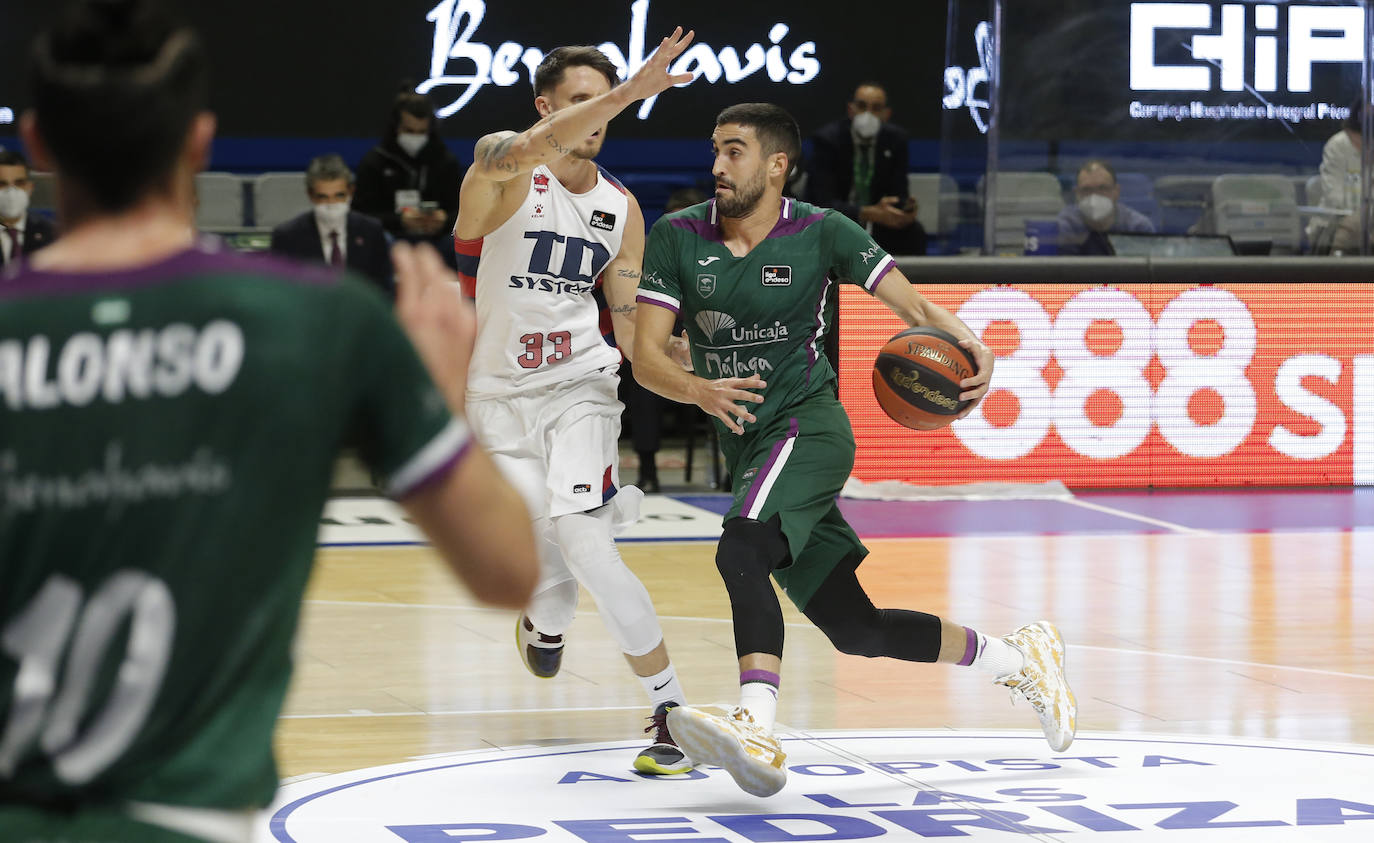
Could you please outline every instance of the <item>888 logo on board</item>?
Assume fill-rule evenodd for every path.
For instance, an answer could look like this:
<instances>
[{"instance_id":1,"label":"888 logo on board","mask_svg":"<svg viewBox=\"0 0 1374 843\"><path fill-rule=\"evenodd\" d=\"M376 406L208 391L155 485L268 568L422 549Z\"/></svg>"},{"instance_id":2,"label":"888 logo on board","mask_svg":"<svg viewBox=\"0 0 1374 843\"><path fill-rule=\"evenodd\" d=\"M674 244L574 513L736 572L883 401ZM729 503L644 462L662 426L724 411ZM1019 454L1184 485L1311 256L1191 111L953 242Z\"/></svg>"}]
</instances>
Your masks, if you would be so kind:
<instances>
[{"instance_id":1,"label":"888 logo on board","mask_svg":"<svg viewBox=\"0 0 1374 843\"><path fill-rule=\"evenodd\" d=\"M919 482L951 482L950 478L1036 482L1053 478L1084 486L1292 483L1374 483L1374 347L1366 325L1374 295L1360 285L1125 285L928 286L925 295L958 315L998 355L990 393L981 408L948 430L959 447L933 448L911 470L865 457L866 441L895 436L880 419L868 419L858 388L846 389L860 445L855 474L862 479L896 478ZM890 324L874 312L875 324L850 328L875 331Z\"/></svg>"}]
</instances>

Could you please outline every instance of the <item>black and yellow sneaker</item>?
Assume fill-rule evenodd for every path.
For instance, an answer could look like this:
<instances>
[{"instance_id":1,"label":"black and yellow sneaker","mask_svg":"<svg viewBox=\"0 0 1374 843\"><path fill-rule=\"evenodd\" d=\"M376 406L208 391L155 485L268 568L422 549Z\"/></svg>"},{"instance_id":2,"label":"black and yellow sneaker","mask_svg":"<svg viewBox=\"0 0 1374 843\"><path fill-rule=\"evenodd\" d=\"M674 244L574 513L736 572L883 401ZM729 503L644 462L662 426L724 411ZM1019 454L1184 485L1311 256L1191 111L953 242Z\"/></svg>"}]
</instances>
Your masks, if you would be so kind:
<instances>
[{"instance_id":1,"label":"black and yellow sneaker","mask_svg":"<svg viewBox=\"0 0 1374 843\"><path fill-rule=\"evenodd\" d=\"M634 762L634 768L639 772L650 775L669 775L688 772L695 765L677 745L670 732L667 723L667 712L677 705L670 702L660 704L653 715L649 718L650 722L644 732L652 734L654 743L639 753Z\"/></svg>"},{"instance_id":2,"label":"black and yellow sneaker","mask_svg":"<svg viewBox=\"0 0 1374 843\"><path fill-rule=\"evenodd\" d=\"M564 646L564 635L551 636L538 632L528 618L522 614L517 621L516 634L517 649L524 664L534 676L542 678L551 678L559 672Z\"/></svg>"}]
</instances>

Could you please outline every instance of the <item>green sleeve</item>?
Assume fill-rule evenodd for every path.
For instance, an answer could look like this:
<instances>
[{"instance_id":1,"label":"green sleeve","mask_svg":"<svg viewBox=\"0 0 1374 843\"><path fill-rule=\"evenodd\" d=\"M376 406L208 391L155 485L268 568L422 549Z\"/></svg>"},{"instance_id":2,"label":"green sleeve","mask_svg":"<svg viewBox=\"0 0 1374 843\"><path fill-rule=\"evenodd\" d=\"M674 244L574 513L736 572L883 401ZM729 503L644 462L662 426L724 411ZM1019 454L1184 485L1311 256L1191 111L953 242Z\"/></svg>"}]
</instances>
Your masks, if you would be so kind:
<instances>
[{"instance_id":1,"label":"green sleeve","mask_svg":"<svg viewBox=\"0 0 1374 843\"><path fill-rule=\"evenodd\" d=\"M677 233L667 217L662 217L652 226L647 239L642 272L637 301L665 307L677 314L681 312L681 289Z\"/></svg>"},{"instance_id":2,"label":"green sleeve","mask_svg":"<svg viewBox=\"0 0 1374 843\"><path fill-rule=\"evenodd\" d=\"M365 462L383 482L383 487L390 497L401 499L445 475L466 453L472 437L464 419L454 416L382 296L350 280L343 283L343 312L353 326L348 354L355 391L354 440Z\"/></svg>"},{"instance_id":3,"label":"green sleeve","mask_svg":"<svg viewBox=\"0 0 1374 843\"><path fill-rule=\"evenodd\" d=\"M857 284L871 293L886 274L895 267L895 260L873 240L867 232L855 222L835 211L827 211L824 223L827 229L831 275L843 283Z\"/></svg>"}]
</instances>

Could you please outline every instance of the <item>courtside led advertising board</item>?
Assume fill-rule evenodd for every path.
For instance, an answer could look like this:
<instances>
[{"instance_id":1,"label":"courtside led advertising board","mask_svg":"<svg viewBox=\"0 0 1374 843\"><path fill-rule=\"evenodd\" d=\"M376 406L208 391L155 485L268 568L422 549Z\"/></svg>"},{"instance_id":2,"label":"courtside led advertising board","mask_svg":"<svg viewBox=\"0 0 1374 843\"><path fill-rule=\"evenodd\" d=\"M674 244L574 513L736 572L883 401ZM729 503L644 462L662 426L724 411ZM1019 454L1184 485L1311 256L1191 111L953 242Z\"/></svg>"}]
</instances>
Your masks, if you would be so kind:
<instances>
[{"instance_id":1,"label":"courtside led advertising board","mask_svg":"<svg viewBox=\"0 0 1374 843\"><path fill-rule=\"evenodd\" d=\"M859 446L853 475L862 480L897 480L933 485L986 481L1037 482L1059 479L1071 487L1096 487L1374 484L1374 287L1358 284L1021 284L1019 285L921 284L922 293L967 322L998 355L990 394L972 415L938 432L912 432L893 423L876 404L870 382L874 355L903 324L882 305L857 288L842 289L841 399L849 411Z\"/></svg>"}]
</instances>

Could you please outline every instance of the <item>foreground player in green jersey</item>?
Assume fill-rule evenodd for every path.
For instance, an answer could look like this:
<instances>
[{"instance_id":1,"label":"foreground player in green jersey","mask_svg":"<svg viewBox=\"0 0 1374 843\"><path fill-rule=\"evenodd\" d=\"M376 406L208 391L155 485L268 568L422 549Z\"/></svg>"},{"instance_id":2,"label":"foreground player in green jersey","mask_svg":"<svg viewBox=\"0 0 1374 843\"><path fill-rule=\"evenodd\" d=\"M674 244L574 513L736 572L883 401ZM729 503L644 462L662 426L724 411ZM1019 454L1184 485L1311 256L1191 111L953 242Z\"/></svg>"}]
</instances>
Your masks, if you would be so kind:
<instances>
[{"instance_id":1,"label":"foreground player in green jersey","mask_svg":"<svg viewBox=\"0 0 1374 843\"><path fill-rule=\"evenodd\" d=\"M193 175L207 160L215 120L207 110L206 57L195 36L148 0L81 0L34 43L32 110L21 119L24 142L42 168L55 170L67 235L0 281L0 841L245 841L278 785L270 741L291 671L291 646L336 453L354 443L476 597L503 607L521 608L532 592L538 566L528 517L521 500L471 438L460 410L474 321L437 253L400 247L395 257L401 325L365 281L270 258L236 255L197 237L193 227Z\"/></svg>"},{"instance_id":2,"label":"foreground player in green jersey","mask_svg":"<svg viewBox=\"0 0 1374 843\"><path fill-rule=\"evenodd\" d=\"M769 796L785 784L784 752L772 734L780 677L784 625L770 572L799 609L845 654L979 666L1034 707L1051 747L1062 752L1074 738L1076 706L1063 674L1064 645L1052 623L1035 622L999 639L923 612L875 608L854 573L867 552L834 502L852 468L856 440L834 390L835 374L822 350L827 329L823 316L836 283L860 284L911 326L932 325L955 335L977 360L978 372L960 384L970 413L987 392L994 356L960 320L917 293L886 253L859 227L840 213L782 197L784 178L801 153L798 129L789 113L771 104L741 104L720 112L713 135L715 199L660 219L649 235L638 302L656 306L639 308L635 362L640 383L665 397L699 406L714 418L735 487L715 559L731 601L741 686L741 705L728 710L685 706L669 712L669 726L685 751L700 763L721 765L751 794ZM674 366L665 350L677 313L686 323L696 373Z\"/></svg>"}]
</instances>

